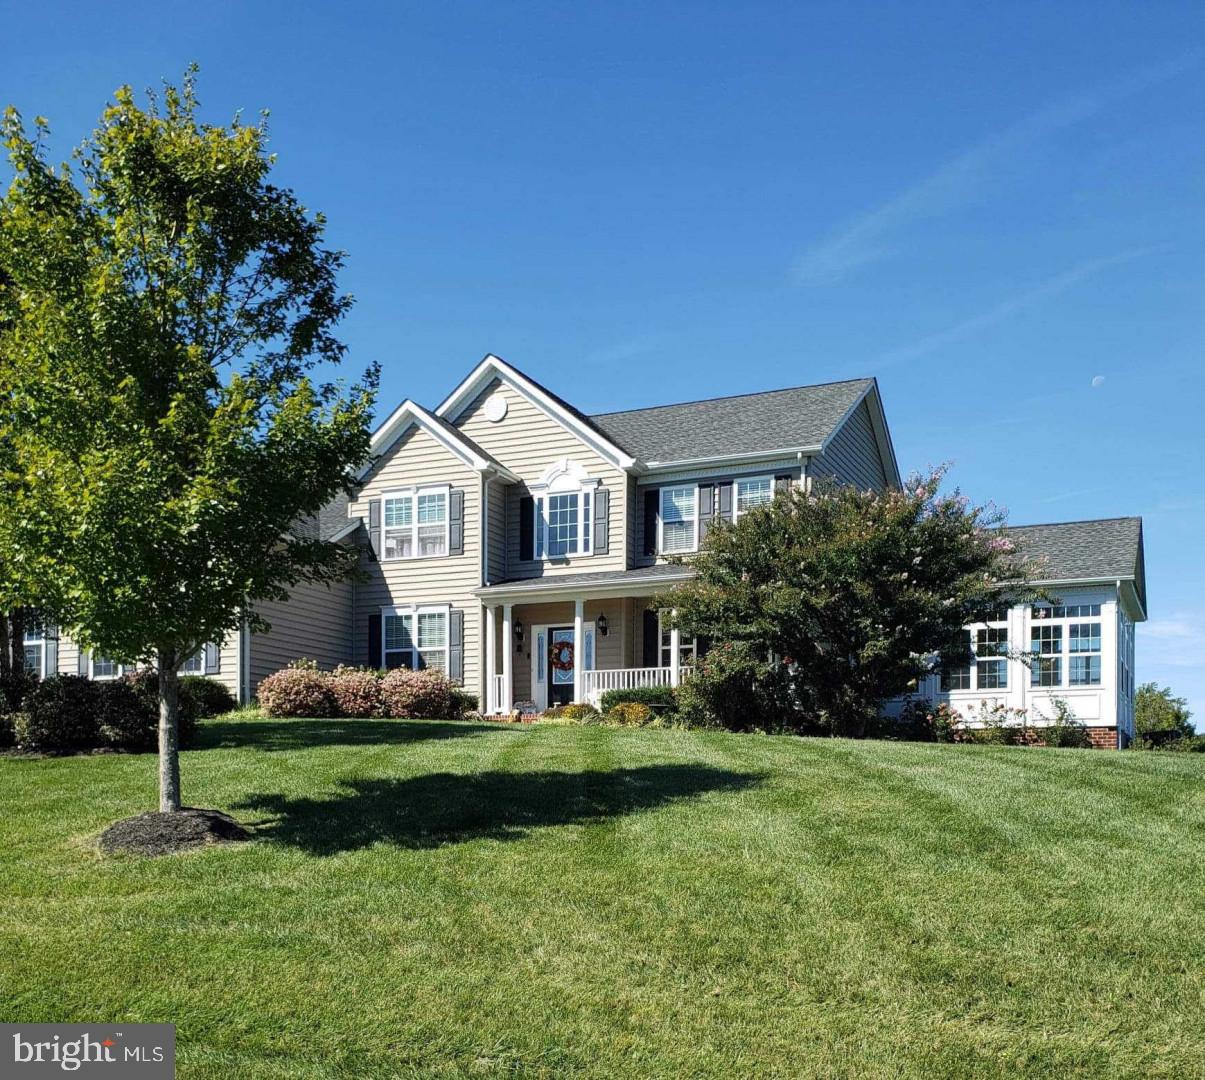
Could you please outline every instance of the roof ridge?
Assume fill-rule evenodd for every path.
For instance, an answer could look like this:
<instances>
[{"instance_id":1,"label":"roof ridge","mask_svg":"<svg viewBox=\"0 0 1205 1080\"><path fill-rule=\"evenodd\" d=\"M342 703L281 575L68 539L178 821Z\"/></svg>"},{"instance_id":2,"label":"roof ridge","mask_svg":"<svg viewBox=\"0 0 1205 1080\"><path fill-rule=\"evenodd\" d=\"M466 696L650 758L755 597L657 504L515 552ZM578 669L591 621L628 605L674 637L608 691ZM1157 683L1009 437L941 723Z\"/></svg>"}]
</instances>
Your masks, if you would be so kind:
<instances>
[{"instance_id":1,"label":"roof ridge","mask_svg":"<svg viewBox=\"0 0 1205 1080\"><path fill-rule=\"evenodd\" d=\"M1023 524L1016 524L1006 523L1000 527L1007 529L1035 528L1065 526L1128 521L1142 522L1142 517L1138 515L1122 515L1118 516L1100 518L1078 519L1067 521L1045 522L1038 522Z\"/></svg>"},{"instance_id":2,"label":"roof ridge","mask_svg":"<svg viewBox=\"0 0 1205 1080\"><path fill-rule=\"evenodd\" d=\"M732 400L742 398L766 396L773 394L861 383L874 383L874 376L856 378L784 387L767 390L728 395L718 395L713 397L626 409L594 414L589 414L589 418L594 420L637 412L644 412L690 405Z\"/></svg>"}]
</instances>

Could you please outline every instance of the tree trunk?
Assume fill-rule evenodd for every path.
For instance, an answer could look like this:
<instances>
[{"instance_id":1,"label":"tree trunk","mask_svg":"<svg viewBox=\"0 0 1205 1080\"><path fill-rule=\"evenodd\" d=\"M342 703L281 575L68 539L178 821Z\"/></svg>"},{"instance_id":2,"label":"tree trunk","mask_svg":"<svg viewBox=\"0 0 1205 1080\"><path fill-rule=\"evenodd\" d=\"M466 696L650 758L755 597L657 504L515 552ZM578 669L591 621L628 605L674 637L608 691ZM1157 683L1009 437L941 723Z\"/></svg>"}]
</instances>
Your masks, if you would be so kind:
<instances>
[{"instance_id":1,"label":"tree trunk","mask_svg":"<svg viewBox=\"0 0 1205 1080\"><path fill-rule=\"evenodd\" d=\"M10 613L9 626L11 653L10 667L13 673L19 676L25 671L25 655L24 642L27 616L28 612L25 608L17 607Z\"/></svg>"},{"instance_id":2,"label":"tree trunk","mask_svg":"<svg viewBox=\"0 0 1205 1080\"><path fill-rule=\"evenodd\" d=\"M175 812L181 809L178 724L179 710L179 677L174 652L159 651L159 764L160 812Z\"/></svg>"}]
</instances>

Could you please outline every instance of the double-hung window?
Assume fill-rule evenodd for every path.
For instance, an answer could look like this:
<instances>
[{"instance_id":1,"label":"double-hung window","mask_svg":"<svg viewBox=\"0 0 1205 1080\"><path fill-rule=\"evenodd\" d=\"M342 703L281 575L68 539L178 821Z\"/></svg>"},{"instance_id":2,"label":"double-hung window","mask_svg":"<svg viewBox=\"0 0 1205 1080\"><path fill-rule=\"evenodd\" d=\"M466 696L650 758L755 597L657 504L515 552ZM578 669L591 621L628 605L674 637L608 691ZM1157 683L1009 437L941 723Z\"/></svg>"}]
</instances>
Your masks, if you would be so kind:
<instances>
[{"instance_id":1,"label":"double-hung window","mask_svg":"<svg viewBox=\"0 0 1205 1080\"><path fill-rule=\"evenodd\" d=\"M739 519L745 513L771 502L774 496L774 479L770 476L737 479L735 486L735 518Z\"/></svg>"},{"instance_id":2,"label":"double-hung window","mask_svg":"<svg viewBox=\"0 0 1205 1080\"><path fill-rule=\"evenodd\" d=\"M194 654L186 659L179 669L181 674L204 674L204 666L205 648L203 647Z\"/></svg>"},{"instance_id":3,"label":"double-hung window","mask_svg":"<svg viewBox=\"0 0 1205 1080\"><path fill-rule=\"evenodd\" d=\"M385 560L438 557L447 555L449 550L449 490L445 486L392 493L383 496L383 547Z\"/></svg>"},{"instance_id":4,"label":"double-hung window","mask_svg":"<svg viewBox=\"0 0 1205 1080\"><path fill-rule=\"evenodd\" d=\"M112 660L94 653L91 657L90 664L91 678L95 680L114 679L120 676L124 666Z\"/></svg>"},{"instance_id":5,"label":"double-hung window","mask_svg":"<svg viewBox=\"0 0 1205 1080\"><path fill-rule=\"evenodd\" d=\"M592 523L594 488L590 485L584 485L578 490L542 494L533 500L535 546L537 559L560 559L577 555L591 555L593 546Z\"/></svg>"},{"instance_id":6,"label":"double-hung window","mask_svg":"<svg viewBox=\"0 0 1205 1080\"><path fill-rule=\"evenodd\" d=\"M660 488L660 535L659 551L664 554L676 554L696 551L698 544L698 485L688 484Z\"/></svg>"},{"instance_id":7,"label":"double-hung window","mask_svg":"<svg viewBox=\"0 0 1205 1080\"><path fill-rule=\"evenodd\" d=\"M1006 689L1008 684L1007 676L1008 632L1007 626L989 626L976 630L976 669L977 689L982 690Z\"/></svg>"},{"instance_id":8,"label":"double-hung window","mask_svg":"<svg viewBox=\"0 0 1205 1080\"><path fill-rule=\"evenodd\" d=\"M1101 607L1098 603L1072 605L1040 605L1032 607L1031 646L1033 660L1031 671L1031 686L1043 688L1094 686L1101 684Z\"/></svg>"},{"instance_id":9,"label":"double-hung window","mask_svg":"<svg viewBox=\"0 0 1205 1080\"><path fill-rule=\"evenodd\" d=\"M399 668L449 670L449 608L445 606L386 609L382 614L382 629L383 667L388 669Z\"/></svg>"},{"instance_id":10,"label":"double-hung window","mask_svg":"<svg viewBox=\"0 0 1205 1080\"><path fill-rule=\"evenodd\" d=\"M57 635L53 627L43 625L39 619L34 618L26 623L23 640L25 670L41 678L55 673L52 669L55 662L55 643Z\"/></svg>"}]
</instances>

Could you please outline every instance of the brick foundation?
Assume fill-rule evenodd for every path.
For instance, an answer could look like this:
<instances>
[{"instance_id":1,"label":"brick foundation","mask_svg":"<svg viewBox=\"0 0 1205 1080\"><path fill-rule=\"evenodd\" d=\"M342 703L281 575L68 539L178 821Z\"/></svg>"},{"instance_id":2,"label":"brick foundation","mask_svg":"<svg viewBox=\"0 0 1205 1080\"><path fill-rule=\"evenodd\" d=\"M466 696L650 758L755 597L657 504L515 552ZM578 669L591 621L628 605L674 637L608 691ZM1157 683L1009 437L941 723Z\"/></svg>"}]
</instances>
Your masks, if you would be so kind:
<instances>
[{"instance_id":1,"label":"brick foundation","mask_svg":"<svg viewBox=\"0 0 1205 1080\"><path fill-rule=\"evenodd\" d=\"M1111 727L1096 727L1088 726L1087 731L1092 742L1093 748L1115 750L1119 748L1118 729Z\"/></svg>"}]
</instances>

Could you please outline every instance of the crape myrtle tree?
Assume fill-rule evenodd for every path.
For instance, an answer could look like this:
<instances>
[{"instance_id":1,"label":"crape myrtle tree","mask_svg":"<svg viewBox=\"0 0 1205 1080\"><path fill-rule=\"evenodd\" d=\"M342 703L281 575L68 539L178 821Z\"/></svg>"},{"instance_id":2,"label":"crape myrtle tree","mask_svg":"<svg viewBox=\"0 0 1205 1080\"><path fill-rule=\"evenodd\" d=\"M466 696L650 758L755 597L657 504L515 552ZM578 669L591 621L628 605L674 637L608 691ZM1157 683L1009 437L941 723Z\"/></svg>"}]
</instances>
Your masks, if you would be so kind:
<instances>
[{"instance_id":1,"label":"crape myrtle tree","mask_svg":"<svg viewBox=\"0 0 1205 1080\"><path fill-rule=\"evenodd\" d=\"M178 668L205 643L222 641L243 616L257 626L254 601L283 598L298 580L332 580L350 573L348 552L289 528L350 485L352 466L366 459L376 368L351 387L320 381L319 372L345 354L332 329L352 303L336 286L343 254L323 247L324 219L303 207L291 191L271 184L266 121L213 126L199 122L193 67L178 88L169 85L140 105L129 87L120 88L70 166L47 163L47 122L35 119L31 133L13 108L4 113L3 133L14 175L0 208L0 558L10 575L8 593L50 615L83 647L119 661L154 663L159 671L160 811L180 809L177 721Z\"/></svg>"},{"instance_id":2,"label":"crape myrtle tree","mask_svg":"<svg viewBox=\"0 0 1205 1080\"><path fill-rule=\"evenodd\" d=\"M657 601L673 610L681 631L728 645L733 655L766 657L777 707L792 716L795 728L818 727L834 733L861 736L887 700L915 688L917 681L948 663L967 663L964 625L989 619L1000 606L1034 595L1025 586L1033 571L1001 530L1002 513L973 505L957 492L941 494L942 469L911 478L903 489L879 493L826 483L779 493L771 503L741 516L735 524L718 523L709 530L693 564L698 576ZM753 687L749 708L768 699ZM723 664L722 648L714 663Z\"/></svg>"}]
</instances>

